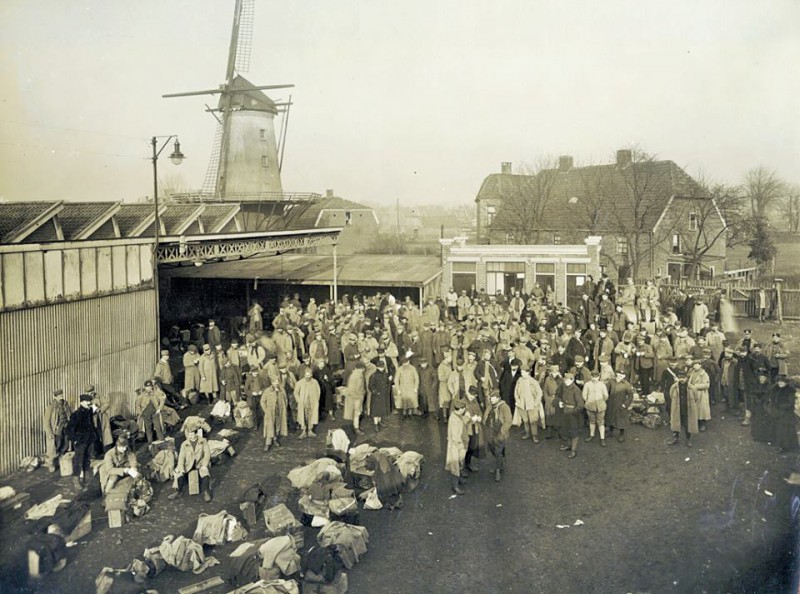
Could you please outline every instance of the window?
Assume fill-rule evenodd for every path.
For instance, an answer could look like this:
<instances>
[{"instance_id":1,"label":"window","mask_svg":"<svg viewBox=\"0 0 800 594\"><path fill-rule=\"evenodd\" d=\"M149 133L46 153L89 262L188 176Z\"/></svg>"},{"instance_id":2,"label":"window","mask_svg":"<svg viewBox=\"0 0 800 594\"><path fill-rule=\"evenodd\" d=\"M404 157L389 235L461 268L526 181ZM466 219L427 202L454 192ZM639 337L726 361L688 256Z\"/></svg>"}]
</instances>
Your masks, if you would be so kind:
<instances>
[{"instance_id":1,"label":"window","mask_svg":"<svg viewBox=\"0 0 800 594\"><path fill-rule=\"evenodd\" d=\"M559 245L561 242L561 236L557 234L554 234L553 237L553 245Z\"/></svg>"},{"instance_id":2,"label":"window","mask_svg":"<svg viewBox=\"0 0 800 594\"><path fill-rule=\"evenodd\" d=\"M496 215L497 211L496 207L492 205L486 207L486 214L487 226L491 226Z\"/></svg>"},{"instance_id":3,"label":"window","mask_svg":"<svg viewBox=\"0 0 800 594\"><path fill-rule=\"evenodd\" d=\"M672 254L681 254L681 238L679 233L674 233L672 237Z\"/></svg>"},{"instance_id":4,"label":"window","mask_svg":"<svg viewBox=\"0 0 800 594\"><path fill-rule=\"evenodd\" d=\"M452 262L452 285L455 291L460 294L462 290L469 291L476 282L476 262Z\"/></svg>"},{"instance_id":5,"label":"window","mask_svg":"<svg viewBox=\"0 0 800 594\"><path fill-rule=\"evenodd\" d=\"M690 230L695 231L696 231L698 227L698 223L697 216L695 213L689 213Z\"/></svg>"},{"instance_id":6,"label":"window","mask_svg":"<svg viewBox=\"0 0 800 594\"><path fill-rule=\"evenodd\" d=\"M268 165L268 160L266 155L262 155L261 160L261 166L263 167L267 167Z\"/></svg>"},{"instance_id":7,"label":"window","mask_svg":"<svg viewBox=\"0 0 800 594\"><path fill-rule=\"evenodd\" d=\"M352 213L349 211L345 211L345 225L351 225L352 223Z\"/></svg>"},{"instance_id":8,"label":"window","mask_svg":"<svg viewBox=\"0 0 800 594\"><path fill-rule=\"evenodd\" d=\"M623 237L617 237L617 254L622 255L626 255L629 253L628 248L628 243L627 238Z\"/></svg>"},{"instance_id":9,"label":"window","mask_svg":"<svg viewBox=\"0 0 800 594\"><path fill-rule=\"evenodd\" d=\"M260 129L259 132L260 138L261 140L265 140L266 138L266 130L264 129Z\"/></svg>"},{"instance_id":10,"label":"window","mask_svg":"<svg viewBox=\"0 0 800 594\"><path fill-rule=\"evenodd\" d=\"M555 263L536 263L534 269L534 280L546 294L549 286L551 290L555 288Z\"/></svg>"},{"instance_id":11,"label":"window","mask_svg":"<svg viewBox=\"0 0 800 594\"><path fill-rule=\"evenodd\" d=\"M486 267L486 290L488 294L507 293L514 289L522 291L524 288L525 272L525 264L522 262L487 262Z\"/></svg>"},{"instance_id":12,"label":"window","mask_svg":"<svg viewBox=\"0 0 800 594\"><path fill-rule=\"evenodd\" d=\"M577 309L582 299L583 287L586 281L587 265L584 263L566 263L566 270L567 307Z\"/></svg>"}]
</instances>

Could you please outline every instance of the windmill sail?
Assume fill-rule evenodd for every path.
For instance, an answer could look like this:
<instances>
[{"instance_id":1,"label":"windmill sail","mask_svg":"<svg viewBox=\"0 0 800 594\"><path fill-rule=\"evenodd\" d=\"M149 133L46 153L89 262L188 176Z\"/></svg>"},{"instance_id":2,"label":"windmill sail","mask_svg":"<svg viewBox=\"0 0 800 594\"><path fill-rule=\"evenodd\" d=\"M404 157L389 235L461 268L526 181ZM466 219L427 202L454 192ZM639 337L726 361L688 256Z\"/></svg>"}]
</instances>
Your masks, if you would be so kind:
<instances>
[{"instance_id":1,"label":"windmill sail","mask_svg":"<svg viewBox=\"0 0 800 594\"><path fill-rule=\"evenodd\" d=\"M249 71L250 65L250 59L252 52L252 44L254 13L254 0L242 0L239 18L238 38L235 51L234 66L236 73L245 73Z\"/></svg>"}]
</instances>

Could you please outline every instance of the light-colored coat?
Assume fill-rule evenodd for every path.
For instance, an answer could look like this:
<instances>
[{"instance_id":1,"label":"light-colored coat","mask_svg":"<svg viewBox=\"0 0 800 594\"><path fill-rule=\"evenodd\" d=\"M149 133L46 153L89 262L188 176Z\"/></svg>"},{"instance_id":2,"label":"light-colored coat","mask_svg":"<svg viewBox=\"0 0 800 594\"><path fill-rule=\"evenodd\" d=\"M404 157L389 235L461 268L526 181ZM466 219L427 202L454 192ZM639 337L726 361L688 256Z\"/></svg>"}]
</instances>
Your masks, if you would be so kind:
<instances>
[{"instance_id":1,"label":"light-colored coat","mask_svg":"<svg viewBox=\"0 0 800 594\"><path fill-rule=\"evenodd\" d=\"M697 412L698 420L711 420L710 402L709 397L710 379L706 371L702 368L696 370L692 369L688 374L688 384L697 392L698 402L698 410Z\"/></svg>"},{"instance_id":2,"label":"light-colored coat","mask_svg":"<svg viewBox=\"0 0 800 594\"><path fill-rule=\"evenodd\" d=\"M400 366L396 373L395 383L397 392L396 397L401 408L418 408L419 380L419 375L415 367L409 364L405 364Z\"/></svg>"},{"instance_id":3,"label":"light-colored coat","mask_svg":"<svg viewBox=\"0 0 800 594\"><path fill-rule=\"evenodd\" d=\"M448 423L447 444L445 470L452 475L459 476L466 454L469 439L466 425L462 416L454 412L449 416Z\"/></svg>"},{"instance_id":4,"label":"light-colored coat","mask_svg":"<svg viewBox=\"0 0 800 594\"><path fill-rule=\"evenodd\" d=\"M204 394L214 393L219 391L219 387L217 367L215 357L212 353L211 355L203 355L200 359L199 369L200 375L200 384L199 391Z\"/></svg>"},{"instance_id":5,"label":"light-colored coat","mask_svg":"<svg viewBox=\"0 0 800 594\"><path fill-rule=\"evenodd\" d=\"M698 432L698 406L699 398L696 390L690 386L687 387L687 420L689 433L694 434ZM670 417L670 427L673 432L680 432L681 428L679 391L679 382L675 382L670 389L671 406Z\"/></svg>"},{"instance_id":6,"label":"light-colored coat","mask_svg":"<svg viewBox=\"0 0 800 594\"><path fill-rule=\"evenodd\" d=\"M314 378L307 379L304 377L297 381L294 390L294 397L297 403L298 415L298 420L302 428L312 428L318 424L319 402L321 392L319 384Z\"/></svg>"},{"instance_id":7,"label":"light-colored coat","mask_svg":"<svg viewBox=\"0 0 800 594\"><path fill-rule=\"evenodd\" d=\"M187 438L181 446L175 471L175 474L184 475L194 469L198 469L200 477L210 477L209 467L211 458L210 449L207 440L202 437L198 437L194 444Z\"/></svg>"}]
</instances>

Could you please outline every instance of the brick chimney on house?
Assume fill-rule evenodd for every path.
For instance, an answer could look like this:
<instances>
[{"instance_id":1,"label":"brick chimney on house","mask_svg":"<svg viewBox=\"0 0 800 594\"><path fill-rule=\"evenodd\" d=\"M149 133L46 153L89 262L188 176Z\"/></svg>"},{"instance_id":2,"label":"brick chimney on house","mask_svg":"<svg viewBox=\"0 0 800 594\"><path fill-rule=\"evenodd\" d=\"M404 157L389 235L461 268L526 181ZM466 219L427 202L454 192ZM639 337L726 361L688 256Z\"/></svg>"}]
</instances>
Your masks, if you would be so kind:
<instances>
[{"instance_id":1,"label":"brick chimney on house","mask_svg":"<svg viewBox=\"0 0 800 594\"><path fill-rule=\"evenodd\" d=\"M632 162L632 151L628 149L622 149L616 151L616 162L617 166L621 168L630 165Z\"/></svg>"},{"instance_id":2,"label":"brick chimney on house","mask_svg":"<svg viewBox=\"0 0 800 594\"><path fill-rule=\"evenodd\" d=\"M504 174L511 174L512 172L512 163L510 162L502 162L501 165L501 173Z\"/></svg>"},{"instance_id":3,"label":"brick chimney on house","mask_svg":"<svg viewBox=\"0 0 800 594\"><path fill-rule=\"evenodd\" d=\"M332 189L326 189L326 198L333 198L334 196L334 190Z\"/></svg>"},{"instance_id":4,"label":"brick chimney on house","mask_svg":"<svg viewBox=\"0 0 800 594\"><path fill-rule=\"evenodd\" d=\"M559 157L559 171L564 172L568 171L573 168L574 161L572 156L567 155L563 155Z\"/></svg>"}]
</instances>

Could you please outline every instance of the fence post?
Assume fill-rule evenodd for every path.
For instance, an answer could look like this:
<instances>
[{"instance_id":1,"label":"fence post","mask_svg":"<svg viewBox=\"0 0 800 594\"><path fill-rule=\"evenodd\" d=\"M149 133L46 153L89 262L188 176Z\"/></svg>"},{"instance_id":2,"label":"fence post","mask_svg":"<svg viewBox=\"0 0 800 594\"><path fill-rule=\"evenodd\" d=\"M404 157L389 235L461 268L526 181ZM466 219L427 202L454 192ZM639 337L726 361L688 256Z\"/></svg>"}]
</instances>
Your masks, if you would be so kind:
<instances>
[{"instance_id":1,"label":"fence post","mask_svg":"<svg viewBox=\"0 0 800 594\"><path fill-rule=\"evenodd\" d=\"M783 297L782 292L783 278L774 278L775 286L777 294L777 312L776 310L778 324L782 324L783 320Z\"/></svg>"}]
</instances>

